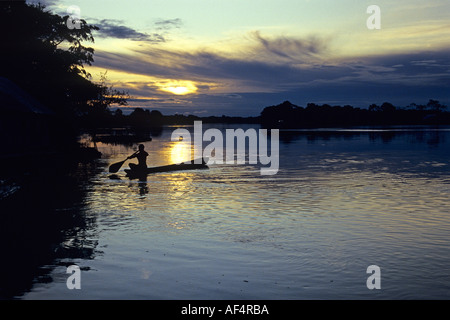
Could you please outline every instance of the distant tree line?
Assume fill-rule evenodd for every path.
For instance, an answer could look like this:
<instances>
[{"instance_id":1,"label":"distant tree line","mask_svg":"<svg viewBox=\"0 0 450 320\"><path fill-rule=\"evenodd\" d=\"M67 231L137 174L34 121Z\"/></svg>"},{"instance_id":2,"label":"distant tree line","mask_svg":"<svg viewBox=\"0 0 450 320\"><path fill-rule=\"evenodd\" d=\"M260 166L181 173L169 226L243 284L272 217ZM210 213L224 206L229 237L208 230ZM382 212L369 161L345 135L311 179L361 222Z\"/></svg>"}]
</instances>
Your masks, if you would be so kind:
<instances>
[{"instance_id":1,"label":"distant tree line","mask_svg":"<svg viewBox=\"0 0 450 320\"><path fill-rule=\"evenodd\" d=\"M443 105L436 100L430 100L426 105L418 105L413 103L404 108L399 108L388 102L385 102L380 105L372 104L367 109L354 107L349 105L339 106L333 106L326 104L320 105L313 103L308 103L306 107L297 106L288 101L286 101L278 105L266 107L261 113L261 124L266 127L295 128L323 127L379 125L409 125L450 124L450 113L446 111L447 106Z\"/></svg>"},{"instance_id":2,"label":"distant tree line","mask_svg":"<svg viewBox=\"0 0 450 320\"><path fill-rule=\"evenodd\" d=\"M313 103L308 103L306 107L301 107L286 101L278 105L265 107L259 116L249 117L215 116L202 117L194 115L184 115L180 114L170 115L164 115L158 110L149 110L141 108L136 108L128 115L124 115L121 109L113 111L105 110L94 116L93 112L81 118L84 127L88 129L122 127L127 127L140 131L166 125L188 125L198 121L209 123L250 124L261 124L265 127L278 128L302 128L348 126L405 125L415 125L450 124L450 113L446 111L447 107L436 100L431 99L426 105L420 105L413 103L403 108L397 107L387 101L380 105L372 104L367 108L356 108L350 105L338 106L333 106L326 104L320 105Z\"/></svg>"},{"instance_id":3,"label":"distant tree line","mask_svg":"<svg viewBox=\"0 0 450 320\"><path fill-rule=\"evenodd\" d=\"M99 112L86 114L80 117L79 119L81 127L90 130L94 130L97 128L116 128L125 127L133 129L137 131L143 131L152 129L166 125L187 125L192 124L196 121L201 121L205 123L245 123L256 124L260 123L260 117L237 117L221 115L223 116L212 116L202 117L194 115L175 114L173 115L163 115L159 110L150 110L137 107L130 114L125 115L119 107L115 111L107 110Z\"/></svg>"}]
</instances>

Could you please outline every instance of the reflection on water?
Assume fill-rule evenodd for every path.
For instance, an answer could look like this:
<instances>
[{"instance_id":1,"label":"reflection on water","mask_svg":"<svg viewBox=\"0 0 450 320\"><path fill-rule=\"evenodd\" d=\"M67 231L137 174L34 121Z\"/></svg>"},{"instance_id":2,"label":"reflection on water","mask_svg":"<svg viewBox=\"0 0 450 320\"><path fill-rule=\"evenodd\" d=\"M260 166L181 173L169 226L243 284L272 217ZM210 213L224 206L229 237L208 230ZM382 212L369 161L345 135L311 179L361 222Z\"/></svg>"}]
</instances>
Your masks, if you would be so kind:
<instances>
[{"instance_id":1,"label":"reflection on water","mask_svg":"<svg viewBox=\"0 0 450 320\"><path fill-rule=\"evenodd\" d=\"M24 299L58 298L69 299L314 299L360 298L377 299L450 298L449 254L450 206L447 201L450 191L449 130L365 130L293 131L280 133L280 170L276 176L261 176L257 165L214 165L205 170L152 174L143 181L127 179L123 171L127 164L116 174L110 174L106 169L109 164L122 160L135 151L135 147L96 143L104 156L96 169L85 170L66 191L78 198L59 199L56 212L63 213L67 220L56 228L60 233L47 241L38 241L30 249L18 248L47 258L36 262L32 270L19 271L29 274L27 285L17 286L15 295L25 292ZM151 167L174 162L178 152L184 157L186 150L192 150L182 141L171 141L172 128L168 128L150 142L145 143ZM60 266L75 263L83 267L82 288L78 293L65 288L66 276ZM375 292L366 288L366 268L373 264L380 266L382 273L382 289ZM29 243L30 238L49 232L42 222L38 227L16 235L9 233L7 238ZM62 185L51 190L59 197L63 191ZM64 251L63 255L53 254L54 246ZM36 270L47 269L45 279ZM34 206L40 196L28 202Z\"/></svg>"},{"instance_id":2,"label":"reflection on water","mask_svg":"<svg viewBox=\"0 0 450 320\"><path fill-rule=\"evenodd\" d=\"M36 172L22 176L16 175L17 183L21 186L19 190L1 201L0 231L0 242L2 246L2 262L0 266L0 299L7 299L18 297L32 288L35 283L43 283L49 286L54 280L51 274L55 268L67 265L68 261L76 259L93 259L99 252L96 248L97 241L96 226L96 217L85 210L85 199L92 172L97 170L96 166L86 165L81 165L73 171L74 175L67 175L67 171L59 171L56 163L49 167L41 167L43 172Z\"/></svg>"},{"instance_id":3,"label":"reflection on water","mask_svg":"<svg viewBox=\"0 0 450 320\"><path fill-rule=\"evenodd\" d=\"M187 161L192 160L192 155L196 153L195 152L193 145L189 141L179 140L178 141L174 141L169 144L169 147L171 151L170 163L181 163Z\"/></svg>"}]
</instances>

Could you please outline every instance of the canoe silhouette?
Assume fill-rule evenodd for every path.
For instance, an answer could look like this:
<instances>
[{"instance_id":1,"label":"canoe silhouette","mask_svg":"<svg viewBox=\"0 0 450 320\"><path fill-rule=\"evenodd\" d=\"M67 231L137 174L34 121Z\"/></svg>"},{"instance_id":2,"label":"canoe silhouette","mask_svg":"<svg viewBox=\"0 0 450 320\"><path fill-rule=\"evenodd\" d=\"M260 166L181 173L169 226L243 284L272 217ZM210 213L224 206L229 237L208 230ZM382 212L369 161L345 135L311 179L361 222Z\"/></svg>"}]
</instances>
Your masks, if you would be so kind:
<instances>
[{"instance_id":1,"label":"canoe silhouette","mask_svg":"<svg viewBox=\"0 0 450 320\"><path fill-rule=\"evenodd\" d=\"M194 159L189 162L185 162L177 164L164 165L164 166L151 167L144 169L126 169L124 170L127 174L129 176L137 177L154 173L166 172L186 170L208 169L209 167L205 164L208 162L203 159Z\"/></svg>"}]
</instances>

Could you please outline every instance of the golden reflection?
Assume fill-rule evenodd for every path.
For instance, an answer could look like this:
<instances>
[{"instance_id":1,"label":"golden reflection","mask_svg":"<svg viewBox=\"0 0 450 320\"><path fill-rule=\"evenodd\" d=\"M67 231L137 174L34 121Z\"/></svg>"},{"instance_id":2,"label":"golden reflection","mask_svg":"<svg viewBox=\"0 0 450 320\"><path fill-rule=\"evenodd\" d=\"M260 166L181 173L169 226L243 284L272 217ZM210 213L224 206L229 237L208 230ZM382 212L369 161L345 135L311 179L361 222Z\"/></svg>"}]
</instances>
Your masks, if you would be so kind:
<instances>
[{"instance_id":1,"label":"golden reflection","mask_svg":"<svg viewBox=\"0 0 450 320\"><path fill-rule=\"evenodd\" d=\"M180 136L180 140L172 142L171 147L170 155L171 163L181 163L183 162L192 160L193 148L190 142L191 141L186 141L181 138Z\"/></svg>"}]
</instances>

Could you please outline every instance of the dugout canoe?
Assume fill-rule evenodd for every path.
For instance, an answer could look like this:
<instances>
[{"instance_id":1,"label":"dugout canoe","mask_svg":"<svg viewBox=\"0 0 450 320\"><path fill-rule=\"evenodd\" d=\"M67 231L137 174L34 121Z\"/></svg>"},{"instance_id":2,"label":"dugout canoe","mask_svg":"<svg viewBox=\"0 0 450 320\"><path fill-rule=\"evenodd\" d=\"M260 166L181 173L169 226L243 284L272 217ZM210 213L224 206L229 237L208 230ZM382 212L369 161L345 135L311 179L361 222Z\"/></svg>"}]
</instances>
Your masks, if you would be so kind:
<instances>
[{"instance_id":1,"label":"dugout canoe","mask_svg":"<svg viewBox=\"0 0 450 320\"><path fill-rule=\"evenodd\" d=\"M202 159L200 163L195 163L200 161L191 160L190 162L186 163L173 164L161 166L153 167L146 168L145 170L139 169L140 170L132 169L126 169L124 170L129 177L139 177L154 173L169 172L176 171L189 170L208 169L205 159Z\"/></svg>"}]
</instances>

